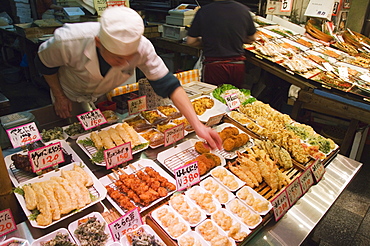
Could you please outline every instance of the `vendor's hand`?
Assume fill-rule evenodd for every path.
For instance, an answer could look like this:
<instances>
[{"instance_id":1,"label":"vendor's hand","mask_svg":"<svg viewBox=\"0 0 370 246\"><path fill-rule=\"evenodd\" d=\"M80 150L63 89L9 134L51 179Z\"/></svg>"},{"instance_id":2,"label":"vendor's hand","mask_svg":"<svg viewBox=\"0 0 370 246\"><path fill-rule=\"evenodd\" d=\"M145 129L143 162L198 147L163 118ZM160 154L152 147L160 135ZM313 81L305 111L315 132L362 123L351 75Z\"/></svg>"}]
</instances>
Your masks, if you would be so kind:
<instances>
[{"instance_id":1,"label":"vendor's hand","mask_svg":"<svg viewBox=\"0 0 370 246\"><path fill-rule=\"evenodd\" d=\"M60 96L62 97L55 98L54 106L56 113L59 117L64 118L72 117L71 113L72 109L72 103L70 99L69 99L65 96Z\"/></svg>"},{"instance_id":2,"label":"vendor's hand","mask_svg":"<svg viewBox=\"0 0 370 246\"><path fill-rule=\"evenodd\" d=\"M213 129L202 124L200 124L195 130L197 135L201 138L205 140L211 148L212 149L217 149L221 150L223 148L222 145L222 141L218 133Z\"/></svg>"}]
</instances>

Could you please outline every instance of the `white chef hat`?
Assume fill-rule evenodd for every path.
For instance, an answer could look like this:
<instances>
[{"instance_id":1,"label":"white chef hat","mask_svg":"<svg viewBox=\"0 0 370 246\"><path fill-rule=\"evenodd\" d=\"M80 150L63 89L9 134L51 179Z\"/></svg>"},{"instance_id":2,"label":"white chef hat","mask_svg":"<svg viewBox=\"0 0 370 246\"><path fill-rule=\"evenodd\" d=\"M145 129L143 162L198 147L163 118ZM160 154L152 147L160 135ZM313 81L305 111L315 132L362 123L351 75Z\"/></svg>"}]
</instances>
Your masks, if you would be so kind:
<instances>
[{"instance_id":1,"label":"white chef hat","mask_svg":"<svg viewBox=\"0 0 370 246\"><path fill-rule=\"evenodd\" d=\"M100 21L101 25L99 36L101 43L106 49L112 53L119 55L130 55L136 52L140 42L141 37L144 31L144 27L143 20L137 12L130 8L122 6L114 6L106 8L102 14Z\"/></svg>"}]
</instances>

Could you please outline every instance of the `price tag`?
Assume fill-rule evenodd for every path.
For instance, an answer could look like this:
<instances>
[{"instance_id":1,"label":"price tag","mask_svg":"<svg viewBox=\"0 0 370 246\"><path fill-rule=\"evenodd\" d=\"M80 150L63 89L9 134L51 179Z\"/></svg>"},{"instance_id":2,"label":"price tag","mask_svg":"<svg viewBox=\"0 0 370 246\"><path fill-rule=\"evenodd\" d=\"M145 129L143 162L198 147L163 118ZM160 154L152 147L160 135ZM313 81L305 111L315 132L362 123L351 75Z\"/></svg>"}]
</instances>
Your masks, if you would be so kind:
<instances>
[{"instance_id":1,"label":"price tag","mask_svg":"<svg viewBox=\"0 0 370 246\"><path fill-rule=\"evenodd\" d=\"M164 146L167 146L178 141L179 140L184 138L184 123L181 124L176 126L175 126L169 129L164 132Z\"/></svg>"},{"instance_id":2,"label":"price tag","mask_svg":"<svg viewBox=\"0 0 370 246\"><path fill-rule=\"evenodd\" d=\"M338 72L340 77L345 80L348 79L349 74L348 73L348 67L343 66L339 66L341 67L338 67Z\"/></svg>"},{"instance_id":3,"label":"price tag","mask_svg":"<svg viewBox=\"0 0 370 246\"><path fill-rule=\"evenodd\" d=\"M106 123L107 123L107 121L106 119L99 109L95 109L97 110L89 111L89 112L78 115L77 116L82 125L85 130L89 130L90 129Z\"/></svg>"},{"instance_id":4,"label":"price tag","mask_svg":"<svg viewBox=\"0 0 370 246\"><path fill-rule=\"evenodd\" d=\"M128 111L129 115L131 115L139 113L139 112L147 110L147 103L146 96L142 96L137 98L129 100L128 101Z\"/></svg>"},{"instance_id":5,"label":"price tag","mask_svg":"<svg viewBox=\"0 0 370 246\"><path fill-rule=\"evenodd\" d=\"M179 191L183 190L191 186L200 182L200 175L199 173L198 162L196 161L186 165L178 168L174 170L175 177L176 181L177 189Z\"/></svg>"},{"instance_id":6,"label":"price tag","mask_svg":"<svg viewBox=\"0 0 370 246\"><path fill-rule=\"evenodd\" d=\"M228 95L224 97L225 100L230 110L232 110L238 108L241 104L239 99L237 93L233 93L233 94Z\"/></svg>"},{"instance_id":7,"label":"price tag","mask_svg":"<svg viewBox=\"0 0 370 246\"><path fill-rule=\"evenodd\" d=\"M13 217L10 209L7 209L0 211L0 237L1 237L17 229L16 224Z\"/></svg>"},{"instance_id":8,"label":"price tag","mask_svg":"<svg viewBox=\"0 0 370 246\"><path fill-rule=\"evenodd\" d=\"M33 150L29 150L28 154L31 165L34 173L38 171L58 164L64 162L64 157L61 146L60 142L52 144Z\"/></svg>"},{"instance_id":9,"label":"price tag","mask_svg":"<svg viewBox=\"0 0 370 246\"><path fill-rule=\"evenodd\" d=\"M290 206L293 206L296 202L303 194L302 188L301 187L300 182L298 178L296 178L286 189L286 190L288 197Z\"/></svg>"},{"instance_id":10,"label":"price tag","mask_svg":"<svg viewBox=\"0 0 370 246\"><path fill-rule=\"evenodd\" d=\"M109 228L114 241L119 241L121 237L127 233L132 231L143 225L142 219L139 212L138 208L136 206L136 208L126 213L126 214L115 221L109 224L108 225Z\"/></svg>"},{"instance_id":11,"label":"price tag","mask_svg":"<svg viewBox=\"0 0 370 246\"><path fill-rule=\"evenodd\" d=\"M333 66L329 63L327 62L323 62L322 64L325 68L327 71L333 71L334 70Z\"/></svg>"},{"instance_id":12,"label":"price tag","mask_svg":"<svg viewBox=\"0 0 370 246\"><path fill-rule=\"evenodd\" d=\"M205 125L208 126L212 126L218 124L221 120L223 118L224 114L220 114L220 115L213 116L209 118L209 119L206 123Z\"/></svg>"},{"instance_id":13,"label":"price tag","mask_svg":"<svg viewBox=\"0 0 370 246\"><path fill-rule=\"evenodd\" d=\"M360 75L360 78L365 81L370 83L370 76L366 74L362 74L364 75Z\"/></svg>"},{"instance_id":14,"label":"price tag","mask_svg":"<svg viewBox=\"0 0 370 246\"><path fill-rule=\"evenodd\" d=\"M312 174L311 169L307 169L299 178L301 185L303 193L306 193L311 186L312 186L314 182Z\"/></svg>"},{"instance_id":15,"label":"price tag","mask_svg":"<svg viewBox=\"0 0 370 246\"><path fill-rule=\"evenodd\" d=\"M270 203L272 204L274 213L275 221L277 221L290 209L288 197L285 189Z\"/></svg>"},{"instance_id":16,"label":"price tag","mask_svg":"<svg viewBox=\"0 0 370 246\"><path fill-rule=\"evenodd\" d=\"M314 177L315 177L316 182L319 182L324 174L325 173L325 169L322 163L318 158L311 166L310 168L312 172Z\"/></svg>"},{"instance_id":17,"label":"price tag","mask_svg":"<svg viewBox=\"0 0 370 246\"><path fill-rule=\"evenodd\" d=\"M11 142L13 146L13 148L15 148L29 144L36 141L41 140L41 136L35 123L36 122L32 122L32 123L27 124L16 127L6 130L6 131Z\"/></svg>"},{"instance_id":18,"label":"price tag","mask_svg":"<svg viewBox=\"0 0 370 246\"><path fill-rule=\"evenodd\" d=\"M281 9L280 11L283 12L290 12L291 10L292 4L292 0L282 0Z\"/></svg>"},{"instance_id":19,"label":"price tag","mask_svg":"<svg viewBox=\"0 0 370 246\"><path fill-rule=\"evenodd\" d=\"M104 151L104 157L106 164L106 168L109 169L128 161L133 159L131 146L131 142L128 142L110 149Z\"/></svg>"}]
</instances>

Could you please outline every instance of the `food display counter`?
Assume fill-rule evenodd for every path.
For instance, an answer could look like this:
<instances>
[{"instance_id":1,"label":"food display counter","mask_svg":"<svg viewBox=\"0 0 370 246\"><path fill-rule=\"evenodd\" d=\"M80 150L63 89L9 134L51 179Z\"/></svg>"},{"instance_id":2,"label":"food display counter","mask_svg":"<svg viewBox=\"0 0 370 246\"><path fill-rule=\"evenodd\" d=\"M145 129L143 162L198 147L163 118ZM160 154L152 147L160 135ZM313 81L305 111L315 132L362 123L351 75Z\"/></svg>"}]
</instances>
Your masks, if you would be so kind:
<instances>
[{"instance_id":1,"label":"food display counter","mask_svg":"<svg viewBox=\"0 0 370 246\"><path fill-rule=\"evenodd\" d=\"M202 121L211 125L223 137L225 149L209 152L191 128L184 128L184 138L166 147L147 136L149 131L165 131L167 124L186 124L171 105L164 105L155 112L147 111L139 115L128 117L117 114L117 120L105 126L75 135L62 136L61 145L76 163L62 165L57 169L38 176L25 173L10 156L18 154L13 153L5 157L9 175L16 189L16 196L23 210L28 217L36 216L36 220L27 220L17 225L17 230L8 234L7 238L25 238L32 245L39 245L45 235L68 229L75 240L73 233L79 224L105 222L105 225L120 222L120 217L129 211L136 211L135 207L139 208L143 222L148 225L141 230L154 234L167 245L175 245L186 236L191 236L197 239L204 245L208 245L214 236L232 245L297 245L303 242L343 190L360 169L362 164L338 154L340 147L333 142L314 133L310 127L292 121L289 116L283 114L256 100L245 91L237 93L245 93L243 99L247 104L240 106L239 111L231 111L224 103L216 99L223 92L219 90L215 93L200 96L191 100L194 105L213 102L197 115ZM59 180L61 185L62 179L75 182L77 189L89 191L90 199L78 209L46 222L39 220L39 214L34 215L34 211L26 197L29 182L35 188L47 184L55 185L52 180ZM137 134L138 141L131 139L134 154L133 159L117 168L107 170L105 160L94 159L99 151L99 143L94 134L99 136L105 131L116 129L120 137L124 140L120 127L125 127L124 134ZM188 187L182 192L175 192L178 184L174 178L178 170L186 163L192 167L196 160L201 182ZM48 122L43 119L36 119L39 123L38 128L59 126L65 129L72 127L56 122ZM287 132L288 128L305 132L305 140L301 140ZM288 189L293 183L301 192L302 197L288 195ZM113 238L110 236L105 245L125 245L125 237L121 237L121 244L113 242ZM310 182L302 184L297 183L304 173ZM289 207L280 206L282 194L286 194L285 204ZM86 216L95 216L98 221L82 220ZM315 172L315 167L322 167L321 177ZM319 147L313 140L322 141L324 148ZM119 146L117 138L109 135L112 141ZM284 143L280 138L284 138L291 145L283 147ZM173 118L170 123L164 119L170 114ZM252 160L258 162L264 168L260 170ZM149 196L141 196L150 190L154 192ZM110 230L105 226L105 234L110 235ZM143 127L149 125L151 129L143 131ZM78 181L70 175L83 178ZM214 115L223 117L215 121ZM45 114L34 114L45 118ZM127 233L132 240L134 234ZM149 184L148 189L144 191L144 186ZM236 140L242 142L236 147ZM249 207L248 201L254 201ZM230 92L237 92L237 87ZM135 194L140 196L135 200ZM103 145L109 144L104 140ZM285 211L278 211L281 207ZM159 187L154 184L158 181ZM267 152L271 150L279 152Z\"/></svg>"}]
</instances>

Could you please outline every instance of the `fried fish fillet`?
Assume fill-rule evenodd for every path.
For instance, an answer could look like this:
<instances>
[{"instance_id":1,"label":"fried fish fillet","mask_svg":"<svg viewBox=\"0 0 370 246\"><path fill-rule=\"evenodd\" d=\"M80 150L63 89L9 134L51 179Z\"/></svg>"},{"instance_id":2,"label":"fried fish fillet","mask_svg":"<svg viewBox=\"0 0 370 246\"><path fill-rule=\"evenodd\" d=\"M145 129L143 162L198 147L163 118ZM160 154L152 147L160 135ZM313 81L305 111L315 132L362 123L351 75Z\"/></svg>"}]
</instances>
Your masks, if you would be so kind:
<instances>
[{"instance_id":1,"label":"fried fish fillet","mask_svg":"<svg viewBox=\"0 0 370 246\"><path fill-rule=\"evenodd\" d=\"M79 166L75 164L73 170L79 172L84 178L84 185L87 187L89 187L93 185L93 181L90 175L89 175Z\"/></svg>"},{"instance_id":2,"label":"fried fish fillet","mask_svg":"<svg viewBox=\"0 0 370 246\"><path fill-rule=\"evenodd\" d=\"M45 195L49 201L53 220L58 220L61 218L61 214L58 202L55 197L53 188L48 181L44 181L46 182L40 182L40 184L43 190Z\"/></svg>"},{"instance_id":3,"label":"fried fish fillet","mask_svg":"<svg viewBox=\"0 0 370 246\"><path fill-rule=\"evenodd\" d=\"M51 180L55 180L56 182L62 186L62 187L67 193L70 199L70 203L72 210L75 209L76 209L80 206L79 205L76 193L75 194L75 190L71 185L71 184L68 180L61 177L58 177L54 176L56 177L51 177Z\"/></svg>"},{"instance_id":4,"label":"fried fish fillet","mask_svg":"<svg viewBox=\"0 0 370 246\"><path fill-rule=\"evenodd\" d=\"M35 190L37 202L37 209L39 210L40 214L36 217L36 221L38 225L42 226L46 226L52 223L52 214L49 201L45 195L41 186L39 183L33 183L31 187Z\"/></svg>"},{"instance_id":5,"label":"fried fish fillet","mask_svg":"<svg viewBox=\"0 0 370 246\"><path fill-rule=\"evenodd\" d=\"M24 195L26 206L26 207L28 210L32 210L36 209L37 205L37 203L36 194L31 185L26 185L22 187L24 191Z\"/></svg>"},{"instance_id":6,"label":"fried fish fillet","mask_svg":"<svg viewBox=\"0 0 370 246\"><path fill-rule=\"evenodd\" d=\"M70 197L66 190L64 189L62 185L61 185L57 182L56 181L51 179L51 180L48 181L49 184L52 188L54 192L54 195L59 205L61 215L62 214L67 214L73 210L75 209L72 204L71 198Z\"/></svg>"}]
</instances>

